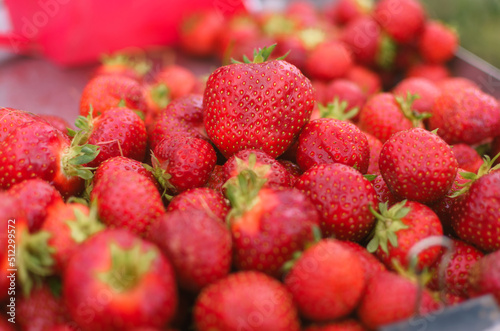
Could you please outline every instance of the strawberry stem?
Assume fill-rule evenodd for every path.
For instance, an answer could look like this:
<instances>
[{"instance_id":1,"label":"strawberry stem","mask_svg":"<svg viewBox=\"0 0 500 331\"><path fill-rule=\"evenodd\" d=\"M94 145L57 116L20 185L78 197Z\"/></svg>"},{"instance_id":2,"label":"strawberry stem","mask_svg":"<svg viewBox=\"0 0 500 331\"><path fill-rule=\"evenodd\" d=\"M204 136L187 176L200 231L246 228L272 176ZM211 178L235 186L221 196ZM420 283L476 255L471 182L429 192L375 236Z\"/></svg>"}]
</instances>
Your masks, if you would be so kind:
<instances>
[{"instance_id":1,"label":"strawberry stem","mask_svg":"<svg viewBox=\"0 0 500 331\"><path fill-rule=\"evenodd\" d=\"M173 198L167 194L167 191L171 193L176 193L177 190L175 186L170 183L171 176L160 162L153 152L151 152L151 157L152 167L147 164L142 164L147 170L151 171L154 176L157 180L160 185L164 190L161 197Z\"/></svg>"},{"instance_id":2,"label":"strawberry stem","mask_svg":"<svg viewBox=\"0 0 500 331\"><path fill-rule=\"evenodd\" d=\"M105 228L104 224L100 223L97 216L98 212L97 203L95 200L91 204L88 215L84 214L80 209L76 208L72 209L75 215L75 218L70 220L66 220L65 223L70 229L70 234L72 239L77 243L82 243L92 235L98 232L103 230Z\"/></svg>"},{"instance_id":3,"label":"strawberry stem","mask_svg":"<svg viewBox=\"0 0 500 331\"><path fill-rule=\"evenodd\" d=\"M410 208L405 207L407 200L401 202L394 205L388 210L388 203L379 203L379 213L370 205L369 207L371 212L377 219L374 231L373 237L368 244L367 249L369 252L373 253L380 248L386 253L388 253L388 242L394 247L398 247L398 240L396 232L408 228L408 226L403 223L401 219L405 217L410 212Z\"/></svg>"},{"instance_id":4,"label":"strawberry stem","mask_svg":"<svg viewBox=\"0 0 500 331\"><path fill-rule=\"evenodd\" d=\"M399 105L402 112L405 117L412 122L413 127L418 127L422 126L422 122L426 119L431 117L433 115L430 113L420 113L416 111L412 108L415 101L421 97L417 94L412 94L408 92L406 97L399 96L395 96L396 101Z\"/></svg>"},{"instance_id":5,"label":"strawberry stem","mask_svg":"<svg viewBox=\"0 0 500 331\"><path fill-rule=\"evenodd\" d=\"M348 105L348 101L340 101L338 97L336 97L333 102L328 103L327 105L318 104L321 119L322 118L331 118L339 120L344 121L351 119L357 115L359 111L359 107L354 107L348 111L347 109Z\"/></svg>"}]
</instances>

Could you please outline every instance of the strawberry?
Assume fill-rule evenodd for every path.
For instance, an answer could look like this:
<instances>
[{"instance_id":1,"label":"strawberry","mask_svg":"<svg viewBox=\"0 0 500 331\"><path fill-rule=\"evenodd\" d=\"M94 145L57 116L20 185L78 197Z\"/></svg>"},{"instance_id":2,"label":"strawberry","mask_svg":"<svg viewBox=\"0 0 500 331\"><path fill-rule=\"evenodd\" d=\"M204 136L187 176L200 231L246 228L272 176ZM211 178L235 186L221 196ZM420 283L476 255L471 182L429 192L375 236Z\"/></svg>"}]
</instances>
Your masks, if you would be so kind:
<instances>
[{"instance_id":1,"label":"strawberry","mask_svg":"<svg viewBox=\"0 0 500 331\"><path fill-rule=\"evenodd\" d=\"M293 187L298 178L303 172L300 167L295 163L289 160L285 160L283 159L277 161L288 171L290 178L290 186L292 186Z\"/></svg>"},{"instance_id":2,"label":"strawberry","mask_svg":"<svg viewBox=\"0 0 500 331\"><path fill-rule=\"evenodd\" d=\"M419 298L419 288L415 282L397 274L390 272L380 272L372 277L368 282L366 288L366 292L361 301L357 312L362 324L371 330L375 330L384 325L404 320L418 314L424 315L433 312L439 308L438 304L433 298L429 291L424 289Z\"/></svg>"},{"instance_id":3,"label":"strawberry","mask_svg":"<svg viewBox=\"0 0 500 331\"><path fill-rule=\"evenodd\" d=\"M0 188L7 189L13 185L28 179L36 177L47 181L52 185L66 198L70 196L79 194L83 188L83 179L90 179L92 175L91 171L82 165L93 160L99 152L97 146L87 145L79 145L79 140L75 139L72 143L67 136L52 126L44 122L33 121L22 125L8 135L0 144L0 169L5 169L0 176ZM36 150L33 146L37 146Z\"/></svg>"},{"instance_id":4,"label":"strawberry","mask_svg":"<svg viewBox=\"0 0 500 331\"><path fill-rule=\"evenodd\" d=\"M254 63L237 63L221 67L214 71L209 77L205 91L204 100L204 122L208 135L224 156L228 157L240 150L250 148L261 149L273 157L281 155L291 144L302 128L307 122L314 106L314 97L311 83L296 67L282 60L265 61L274 47L259 50L254 58Z\"/></svg>"},{"instance_id":5,"label":"strawberry","mask_svg":"<svg viewBox=\"0 0 500 331\"><path fill-rule=\"evenodd\" d=\"M320 325L313 325L308 327L303 330L306 331L364 331L366 330L360 323L355 320L351 319L335 322L331 322L326 324Z\"/></svg>"},{"instance_id":6,"label":"strawberry","mask_svg":"<svg viewBox=\"0 0 500 331\"><path fill-rule=\"evenodd\" d=\"M287 62L291 63L302 71L305 67L306 62L308 57L308 51L306 42L301 37L301 35L291 34L286 34L275 37L277 38L276 53L279 54L288 54L286 58Z\"/></svg>"},{"instance_id":7,"label":"strawberry","mask_svg":"<svg viewBox=\"0 0 500 331\"><path fill-rule=\"evenodd\" d=\"M309 76L315 79L328 80L344 77L353 64L353 60L348 48L344 43L337 41L330 41L326 41L321 43L312 50L310 52L305 65L305 70Z\"/></svg>"},{"instance_id":8,"label":"strawberry","mask_svg":"<svg viewBox=\"0 0 500 331\"><path fill-rule=\"evenodd\" d=\"M469 88L474 88L479 90L481 89L478 84L471 80L467 78L463 77L445 77L445 78L438 80L437 79L437 84L438 88L440 88L442 92L445 91L453 89L458 91L463 90Z\"/></svg>"},{"instance_id":9,"label":"strawberry","mask_svg":"<svg viewBox=\"0 0 500 331\"><path fill-rule=\"evenodd\" d=\"M367 280L377 273L387 270L384 264L379 260L364 247L354 242L350 241L340 241L340 240L336 242L345 248L349 250L357 255L360 261L363 268L366 280Z\"/></svg>"},{"instance_id":10,"label":"strawberry","mask_svg":"<svg viewBox=\"0 0 500 331\"><path fill-rule=\"evenodd\" d=\"M410 258L409 253L412 247L421 240L433 236L443 235L442 227L436 214L428 207L417 202L405 200L394 205L389 210L386 203L379 204L379 212L373 212L377 219L374 235L367 247L368 251L376 254L379 259L390 269L395 269L401 266L406 269L410 264ZM432 265L438 259L442 252L440 247L434 246L424 250L418 254L418 264L419 270Z\"/></svg>"},{"instance_id":11,"label":"strawberry","mask_svg":"<svg viewBox=\"0 0 500 331\"><path fill-rule=\"evenodd\" d=\"M365 284L365 274L361 261L354 252L332 239L325 239L318 242L303 252L293 265L290 271L286 276L284 283L293 296L295 302L302 316L315 322L327 321L348 316L356 307L361 297Z\"/></svg>"},{"instance_id":12,"label":"strawberry","mask_svg":"<svg viewBox=\"0 0 500 331\"><path fill-rule=\"evenodd\" d=\"M196 293L206 286L224 277L229 273L231 266L231 256L232 248L231 233L218 217L201 209L192 210L175 210L167 213L158 220L151 228L149 237L171 261L181 288Z\"/></svg>"},{"instance_id":13,"label":"strawberry","mask_svg":"<svg viewBox=\"0 0 500 331\"><path fill-rule=\"evenodd\" d=\"M265 184L268 187L291 187L290 174L283 165L263 151L261 150L249 149L245 149L234 154L224 163L223 167L225 182L231 178L235 177L244 170L249 169L255 172L258 176L267 180Z\"/></svg>"},{"instance_id":14,"label":"strawberry","mask_svg":"<svg viewBox=\"0 0 500 331\"><path fill-rule=\"evenodd\" d=\"M371 0L366 1L364 0L339 0L339 1L328 3L330 4L326 6L325 10L327 17L337 24L343 25L348 23L358 18L363 17L369 13L372 10L373 4Z\"/></svg>"},{"instance_id":15,"label":"strawberry","mask_svg":"<svg viewBox=\"0 0 500 331\"><path fill-rule=\"evenodd\" d=\"M231 54L234 47L245 40L258 38L261 34L261 29L255 17L248 13L239 13L225 20L224 25L218 37L216 51L218 58L222 60L223 63L228 63L231 57Z\"/></svg>"},{"instance_id":16,"label":"strawberry","mask_svg":"<svg viewBox=\"0 0 500 331\"><path fill-rule=\"evenodd\" d=\"M131 159L126 157L119 156L115 157L112 157L101 163L95 172L92 183L95 185L103 178L109 176L115 172L120 171L128 171L140 174L147 178L149 180L159 189L161 188L159 184L154 176L151 171L148 170L144 164L136 160Z\"/></svg>"},{"instance_id":17,"label":"strawberry","mask_svg":"<svg viewBox=\"0 0 500 331\"><path fill-rule=\"evenodd\" d=\"M379 202L382 203L387 203L389 207L390 206L394 205L396 203L401 201L401 199L394 196L394 195L390 190L384 180L382 176L379 173L371 183L374 188Z\"/></svg>"},{"instance_id":18,"label":"strawberry","mask_svg":"<svg viewBox=\"0 0 500 331\"><path fill-rule=\"evenodd\" d=\"M215 165L214 169L213 170L210 174L206 184L205 186L218 192L222 192L222 188L225 182L225 175L224 171L223 166L219 165Z\"/></svg>"},{"instance_id":19,"label":"strawberry","mask_svg":"<svg viewBox=\"0 0 500 331\"><path fill-rule=\"evenodd\" d=\"M453 244L454 250L449 260L445 259L446 254L441 256L429 270L432 274L432 278L427 285L431 289L435 291L441 291L455 295L464 298L468 298L468 290L469 286L468 281L469 272L473 267L476 262L484 256L483 253L472 246L460 240L453 239Z\"/></svg>"},{"instance_id":20,"label":"strawberry","mask_svg":"<svg viewBox=\"0 0 500 331\"><path fill-rule=\"evenodd\" d=\"M25 111L12 108L0 107L0 143L12 132L16 130L24 124L36 121L47 123L41 116Z\"/></svg>"},{"instance_id":21,"label":"strawberry","mask_svg":"<svg viewBox=\"0 0 500 331\"><path fill-rule=\"evenodd\" d=\"M367 16L363 16L350 21L342 32L341 39L353 52L353 56L357 63L369 66L372 66L379 63L383 60L382 56L388 56L384 54L384 43L385 39L382 33L382 30L373 17ZM395 54L390 54L392 58ZM388 61L392 61L391 57Z\"/></svg>"},{"instance_id":22,"label":"strawberry","mask_svg":"<svg viewBox=\"0 0 500 331\"><path fill-rule=\"evenodd\" d=\"M376 174L374 175L380 174L379 163L380 152L382 149L383 144L382 143L379 139L372 135L368 133L364 133L367 139L368 145L369 146L370 154L369 164L367 172L369 174Z\"/></svg>"},{"instance_id":23,"label":"strawberry","mask_svg":"<svg viewBox=\"0 0 500 331\"><path fill-rule=\"evenodd\" d=\"M13 325L15 325L6 319L10 317L6 316L8 317L6 318L0 318L0 331L16 331L16 330Z\"/></svg>"},{"instance_id":24,"label":"strawberry","mask_svg":"<svg viewBox=\"0 0 500 331\"><path fill-rule=\"evenodd\" d=\"M140 161L144 159L146 151L147 135L144 121L133 111L127 108L121 107L109 109L93 119L92 114L88 117L79 116L76 121L77 128L80 129L85 136L82 140L83 143L89 143L93 145L99 146L100 151L96 158L87 164L89 167L97 167L104 161L113 157L120 156L134 159ZM77 131L70 131L70 136L75 136Z\"/></svg>"},{"instance_id":25,"label":"strawberry","mask_svg":"<svg viewBox=\"0 0 500 331\"><path fill-rule=\"evenodd\" d=\"M361 173L353 168L345 165L336 163L337 164L322 164L314 166L302 174L296 182L295 187L307 195L316 207L320 215L320 224L323 236L326 237L334 235L338 239L343 240L360 241L368 235L374 224L374 218L370 211L370 206L377 208L377 199L375 191L369 181L365 179Z\"/></svg>"},{"instance_id":26,"label":"strawberry","mask_svg":"<svg viewBox=\"0 0 500 331\"><path fill-rule=\"evenodd\" d=\"M445 65L441 64L418 63L413 65L407 70L406 75L407 78L415 77L416 78L424 78L429 80L433 82L437 82L444 79L447 79L451 74L449 70Z\"/></svg>"},{"instance_id":27,"label":"strawberry","mask_svg":"<svg viewBox=\"0 0 500 331\"><path fill-rule=\"evenodd\" d=\"M433 107L432 116L429 121L429 125L432 130L439 128L438 134L449 144L455 144L459 143L474 144L480 143L489 138L493 138L500 130L500 107L497 101L491 96L475 88L467 88L463 89L447 89L438 97Z\"/></svg>"},{"instance_id":28,"label":"strawberry","mask_svg":"<svg viewBox=\"0 0 500 331\"><path fill-rule=\"evenodd\" d=\"M51 185L47 182L43 180L34 178L36 179L29 179L14 185L7 191L9 195L15 198L16 204L25 214L28 222L30 232L34 232L38 231L46 219L48 208L52 205L63 201L60 193Z\"/></svg>"},{"instance_id":29,"label":"strawberry","mask_svg":"<svg viewBox=\"0 0 500 331\"><path fill-rule=\"evenodd\" d=\"M68 128L71 128L71 125L63 118L56 115L42 114L38 115L44 120L54 127L61 131L61 132L66 133L68 132Z\"/></svg>"},{"instance_id":30,"label":"strawberry","mask_svg":"<svg viewBox=\"0 0 500 331\"><path fill-rule=\"evenodd\" d=\"M394 95L404 97L408 95L408 93L419 96L419 98L415 100L412 106L417 112L421 113L432 112L432 108L436 99L441 93L440 89L431 81L425 78L406 78L399 82L393 90Z\"/></svg>"},{"instance_id":31,"label":"strawberry","mask_svg":"<svg viewBox=\"0 0 500 331\"><path fill-rule=\"evenodd\" d=\"M362 173L366 173L369 165L370 153L368 142L366 137L354 124L329 118L312 120L304 128L299 137L299 144L297 152L297 162L301 169L305 171L315 165L337 163L344 164L356 168Z\"/></svg>"},{"instance_id":32,"label":"strawberry","mask_svg":"<svg viewBox=\"0 0 500 331\"><path fill-rule=\"evenodd\" d=\"M151 68L150 64L139 56L132 56L125 53L117 53L110 55L104 55L101 60L101 64L93 71L93 77L108 75L120 77L126 77L141 82L146 74L148 73Z\"/></svg>"},{"instance_id":33,"label":"strawberry","mask_svg":"<svg viewBox=\"0 0 500 331\"><path fill-rule=\"evenodd\" d=\"M118 170L101 178L94 186L90 196L91 201L97 200L98 208L98 215L100 220L109 227L115 228L124 228L134 233L141 235L145 235L149 229L150 225L157 221L158 217L165 213L165 211L160 194L155 186L150 179L138 173L122 170Z\"/></svg>"},{"instance_id":34,"label":"strawberry","mask_svg":"<svg viewBox=\"0 0 500 331\"><path fill-rule=\"evenodd\" d=\"M194 319L197 330L201 331L216 330L290 331L296 331L300 330L299 320L292 296L280 282L264 274L252 271L234 273L205 288L198 297L194 309Z\"/></svg>"},{"instance_id":35,"label":"strawberry","mask_svg":"<svg viewBox=\"0 0 500 331\"><path fill-rule=\"evenodd\" d=\"M481 157L475 149L470 146L466 144L457 144L452 146L453 152L457 160L459 167L465 171L470 172L477 173L480 167L484 163Z\"/></svg>"},{"instance_id":36,"label":"strawberry","mask_svg":"<svg viewBox=\"0 0 500 331\"><path fill-rule=\"evenodd\" d=\"M430 20L426 23L423 31L419 39L418 44L419 53L426 62L431 63L442 63L452 59L458 47L459 43L457 32L451 28L439 22Z\"/></svg>"},{"instance_id":37,"label":"strawberry","mask_svg":"<svg viewBox=\"0 0 500 331\"><path fill-rule=\"evenodd\" d=\"M197 138L178 135L162 140L155 148L152 154L153 173L163 188L172 194L177 194L192 188L202 187L207 181L216 163L217 159L216 154L212 146L207 141Z\"/></svg>"},{"instance_id":38,"label":"strawberry","mask_svg":"<svg viewBox=\"0 0 500 331\"><path fill-rule=\"evenodd\" d=\"M194 12L185 18L183 20L180 27L179 36L179 45L182 51L190 55L201 57L207 57L214 53L218 36L221 32L224 22L223 18L218 10L214 6L214 9Z\"/></svg>"},{"instance_id":39,"label":"strawberry","mask_svg":"<svg viewBox=\"0 0 500 331\"><path fill-rule=\"evenodd\" d=\"M468 282L469 284L469 295L472 297L488 294L492 294L496 298L497 302L500 302L500 265L499 261L500 251L496 251L481 258L473 265L469 272Z\"/></svg>"},{"instance_id":40,"label":"strawberry","mask_svg":"<svg viewBox=\"0 0 500 331\"><path fill-rule=\"evenodd\" d=\"M201 187L200 188L196 188L185 191L174 197L169 203L167 208L167 212L171 212L176 210L185 211L201 210L219 220L224 222L230 208L228 202L220 192L209 188Z\"/></svg>"},{"instance_id":41,"label":"strawberry","mask_svg":"<svg viewBox=\"0 0 500 331\"><path fill-rule=\"evenodd\" d=\"M425 12L421 4L418 0L381 0L376 3L373 14L375 19L389 35L392 38L397 42L402 44L409 43L417 38L424 26L425 16Z\"/></svg>"},{"instance_id":42,"label":"strawberry","mask_svg":"<svg viewBox=\"0 0 500 331\"><path fill-rule=\"evenodd\" d=\"M359 111L363 106L366 101L366 95L359 86L355 83L345 79L337 79L327 84L325 90L325 103L334 102L336 99L341 102L347 102L347 106L346 111L349 111L355 108ZM353 120L358 120L355 116Z\"/></svg>"},{"instance_id":43,"label":"strawberry","mask_svg":"<svg viewBox=\"0 0 500 331\"><path fill-rule=\"evenodd\" d=\"M380 154L379 165L381 173L390 190L397 196L423 203L429 203L441 199L450 189L456 176L458 164L451 147L436 134L420 128L412 129L398 132L385 142Z\"/></svg>"},{"instance_id":44,"label":"strawberry","mask_svg":"<svg viewBox=\"0 0 500 331\"><path fill-rule=\"evenodd\" d=\"M154 93L161 91L157 89L165 89L166 95L165 95L167 102L180 98L193 92L197 83L197 78L191 70L183 66L175 64L171 64L162 67L159 71L155 73L152 79L151 91L154 95L150 95L155 102L155 97ZM156 104L161 109L165 109L166 104Z\"/></svg>"},{"instance_id":45,"label":"strawberry","mask_svg":"<svg viewBox=\"0 0 500 331\"><path fill-rule=\"evenodd\" d=\"M101 232L89 238L71 258L64 273L63 297L71 316L83 330L122 330L125 324L130 329L137 327L161 327L171 320L176 310L177 302L177 293L173 271L169 261L165 258L157 247L151 243L145 241L125 230L113 230L109 229Z\"/></svg>"},{"instance_id":46,"label":"strawberry","mask_svg":"<svg viewBox=\"0 0 500 331\"><path fill-rule=\"evenodd\" d=\"M380 77L373 71L369 69L359 65L353 65L346 74L345 78L355 83L360 86L363 92L365 92L368 96L374 94L378 92L382 89L382 83Z\"/></svg>"},{"instance_id":47,"label":"strawberry","mask_svg":"<svg viewBox=\"0 0 500 331\"><path fill-rule=\"evenodd\" d=\"M145 116L147 113L147 106L144 87L137 80L123 76L111 75L101 75L91 79L84 88L81 96L79 110L81 115L85 117L91 112L94 117L100 115L109 109L117 108L120 105L130 109L135 110L141 113Z\"/></svg>"}]
</instances>

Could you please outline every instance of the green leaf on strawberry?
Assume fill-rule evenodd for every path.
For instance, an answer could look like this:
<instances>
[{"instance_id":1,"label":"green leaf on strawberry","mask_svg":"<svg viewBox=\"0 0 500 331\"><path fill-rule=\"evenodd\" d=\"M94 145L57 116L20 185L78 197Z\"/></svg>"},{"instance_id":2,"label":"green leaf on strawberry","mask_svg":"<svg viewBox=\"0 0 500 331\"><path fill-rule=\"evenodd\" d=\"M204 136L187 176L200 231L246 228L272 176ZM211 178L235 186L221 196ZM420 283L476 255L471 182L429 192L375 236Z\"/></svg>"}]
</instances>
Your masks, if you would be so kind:
<instances>
[{"instance_id":1,"label":"green leaf on strawberry","mask_svg":"<svg viewBox=\"0 0 500 331\"><path fill-rule=\"evenodd\" d=\"M469 172L460 172L460 174L463 178L467 180L467 182L458 185L463 187L461 189L454 192L450 197L453 198L464 195L468 191L472 184L480 178L496 170L500 169L500 164L494 165L496 161L500 156L500 153L491 159L488 155L485 155L483 164L479 168L477 173Z\"/></svg>"}]
</instances>

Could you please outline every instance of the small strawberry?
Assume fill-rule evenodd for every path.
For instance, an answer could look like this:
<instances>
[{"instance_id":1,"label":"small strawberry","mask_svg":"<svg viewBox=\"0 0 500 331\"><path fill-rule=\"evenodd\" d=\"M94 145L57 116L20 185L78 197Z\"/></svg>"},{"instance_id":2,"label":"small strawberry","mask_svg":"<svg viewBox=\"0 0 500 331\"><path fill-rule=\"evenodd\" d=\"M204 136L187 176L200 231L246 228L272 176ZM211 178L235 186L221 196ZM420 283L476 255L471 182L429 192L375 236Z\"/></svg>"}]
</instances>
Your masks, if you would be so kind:
<instances>
[{"instance_id":1,"label":"small strawberry","mask_svg":"<svg viewBox=\"0 0 500 331\"><path fill-rule=\"evenodd\" d=\"M394 195L390 190L384 180L382 176L379 173L371 183L374 188L379 202L382 203L387 203L389 207L390 206L394 205L396 203L401 201L401 199L394 196Z\"/></svg>"},{"instance_id":2,"label":"small strawberry","mask_svg":"<svg viewBox=\"0 0 500 331\"><path fill-rule=\"evenodd\" d=\"M425 78L406 78L399 82L393 90L394 95L404 97L408 95L408 93L419 96L419 98L414 101L412 105L413 109L420 113L432 112L432 108L436 99L441 93L440 89L431 81Z\"/></svg>"},{"instance_id":3,"label":"small strawberry","mask_svg":"<svg viewBox=\"0 0 500 331\"><path fill-rule=\"evenodd\" d=\"M362 263L355 253L332 239L323 239L303 252L301 256L296 260L284 281L285 285L292 294L295 302L302 316L315 322L327 321L348 316L356 307L362 295L365 285L365 275Z\"/></svg>"},{"instance_id":4,"label":"small strawberry","mask_svg":"<svg viewBox=\"0 0 500 331\"><path fill-rule=\"evenodd\" d=\"M151 227L149 237L171 261L181 288L196 293L206 286L224 277L229 273L231 266L232 243L231 234L223 222L216 216L200 209L192 210L176 210L166 213Z\"/></svg>"},{"instance_id":5,"label":"small strawberry","mask_svg":"<svg viewBox=\"0 0 500 331\"><path fill-rule=\"evenodd\" d=\"M169 203L167 208L167 212L171 212L176 210L185 211L201 210L219 220L224 222L230 208L228 203L224 196L218 191L204 187L196 188L185 191L174 197L172 199Z\"/></svg>"},{"instance_id":6,"label":"small strawberry","mask_svg":"<svg viewBox=\"0 0 500 331\"><path fill-rule=\"evenodd\" d=\"M211 74L207 82L204 97L204 122L208 135L224 156L228 157L240 150L250 148L261 149L273 157L281 155L291 144L302 128L308 121L314 105L314 95L310 81L294 66L282 60L266 61L272 51L273 47L269 47L256 52L253 63L236 63L219 68Z\"/></svg>"},{"instance_id":7,"label":"small strawberry","mask_svg":"<svg viewBox=\"0 0 500 331\"><path fill-rule=\"evenodd\" d=\"M488 294L492 294L496 298L497 302L500 302L500 265L499 261L500 251L496 251L481 258L473 265L469 273L468 281L469 285L469 295L472 297Z\"/></svg>"},{"instance_id":8,"label":"small strawberry","mask_svg":"<svg viewBox=\"0 0 500 331\"><path fill-rule=\"evenodd\" d=\"M457 172L458 164L451 147L436 134L420 128L412 129L398 132L385 142L380 154L379 165L381 173L390 190L397 196L423 203L430 203L441 199L450 190Z\"/></svg>"},{"instance_id":9,"label":"small strawberry","mask_svg":"<svg viewBox=\"0 0 500 331\"><path fill-rule=\"evenodd\" d=\"M315 325L309 326L303 330L306 331L364 331L366 330L360 323L353 319L349 319L341 321L335 322L331 322L326 324L320 325Z\"/></svg>"},{"instance_id":10,"label":"small strawberry","mask_svg":"<svg viewBox=\"0 0 500 331\"><path fill-rule=\"evenodd\" d=\"M344 77L353 64L353 60L350 52L348 48L344 43L337 41L328 41L323 42L310 51L308 58L305 65L305 70L309 76L315 79L326 80L330 80Z\"/></svg>"},{"instance_id":11,"label":"small strawberry","mask_svg":"<svg viewBox=\"0 0 500 331\"><path fill-rule=\"evenodd\" d=\"M371 330L375 330L382 326L407 319L415 315L424 315L432 312L438 309L439 305L433 298L429 291L424 289L420 294L418 286L415 282L397 274L390 272L380 272L372 277L368 282L365 294L361 300L357 313L362 323Z\"/></svg>"},{"instance_id":12,"label":"small strawberry","mask_svg":"<svg viewBox=\"0 0 500 331\"><path fill-rule=\"evenodd\" d=\"M93 77L108 75L112 76L125 77L141 82L146 74L148 73L152 66L146 61L138 56L132 56L125 53L117 53L110 55L104 55L101 60L101 64L93 71Z\"/></svg>"},{"instance_id":13,"label":"small strawberry","mask_svg":"<svg viewBox=\"0 0 500 331\"><path fill-rule=\"evenodd\" d=\"M357 65L353 65L346 74L345 78L355 83L361 87L362 91L366 93L368 97L369 96L378 92L382 90L382 84L381 79L378 74L371 70L363 66Z\"/></svg>"},{"instance_id":14,"label":"small strawberry","mask_svg":"<svg viewBox=\"0 0 500 331\"><path fill-rule=\"evenodd\" d=\"M356 107L359 111L363 106L367 99L366 94L357 84L351 81L344 79L337 79L327 84L325 88L325 104L330 102L334 102L336 99L341 102L347 102L346 112L348 112ZM357 117L354 117L353 121L357 121Z\"/></svg>"},{"instance_id":15,"label":"small strawberry","mask_svg":"<svg viewBox=\"0 0 500 331\"><path fill-rule=\"evenodd\" d=\"M370 151L370 155L369 164L367 172L369 174L376 174L374 175L380 174L379 163L380 152L382 149L383 144L382 143L379 139L372 135L368 133L364 133L367 139L368 144Z\"/></svg>"},{"instance_id":16,"label":"small strawberry","mask_svg":"<svg viewBox=\"0 0 500 331\"><path fill-rule=\"evenodd\" d=\"M100 164L96 170L93 178L92 183L94 186L103 178L109 176L114 173L118 171L128 171L137 173L149 179L160 191L161 187L151 171L148 170L144 164L136 160L131 159L126 157L118 156L108 159Z\"/></svg>"},{"instance_id":17,"label":"small strawberry","mask_svg":"<svg viewBox=\"0 0 500 331\"><path fill-rule=\"evenodd\" d=\"M417 202L403 200L405 201L393 205L389 210L386 203L379 204L379 212L372 211L377 218L374 235L367 247L368 251L376 254L379 259L390 269L396 269L399 265L406 269L410 264L410 257L408 255L412 247L421 240L433 236L443 235L442 227L436 214L428 207ZM433 264L438 259L442 252L440 247L434 246L426 249L418 255L418 266L420 270Z\"/></svg>"},{"instance_id":18,"label":"small strawberry","mask_svg":"<svg viewBox=\"0 0 500 331\"><path fill-rule=\"evenodd\" d=\"M424 26L425 16L425 11L418 0L383 0L378 1L374 9L374 15L375 19L382 27L396 42L404 44L409 43L416 39L421 32Z\"/></svg>"},{"instance_id":19,"label":"small strawberry","mask_svg":"<svg viewBox=\"0 0 500 331\"><path fill-rule=\"evenodd\" d=\"M446 66L442 64L417 63L413 65L407 70L406 75L407 78L415 77L416 78L424 78L429 80L433 82L438 82L451 76L450 70Z\"/></svg>"},{"instance_id":20,"label":"small strawberry","mask_svg":"<svg viewBox=\"0 0 500 331\"><path fill-rule=\"evenodd\" d=\"M123 329L124 325L131 329L135 327L161 327L171 320L175 312L178 300L173 270L169 262L155 245L139 238L125 230L105 230L89 238L71 258L63 275L63 297L71 316L83 330L93 330L98 331Z\"/></svg>"},{"instance_id":21,"label":"small strawberry","mask_svg":"<svg viewBox=\"0 0 500 331\"><path fill-rule=\"evenodd\" d=\"M370 211L370 206L377 208L377 199L375 191L369 181L365 179L361 173L353 168L345 165L336 163L337 164L323 164L314 166L302 174L296 182L295 187L307 195L316 207L320 216L320 224L323 236L326 237L334 235L338 239L343 240L360 241L366 237L372 229L374 224L374 218Z\"/></svg>"},{"instance_id":22,"label":"small strawberry","mask_svg":"<svg viewBox=\"0 0 500 331\"><path fill-rule=\"evenodd\" d=\"M194 320L198 331L220 330L285 331L300 331L300 324L296 308L291 295L280 282L264 274L252 271L234 273L205 288L198 297L194 309Z\"/></svg>"},{"instance_id":23,"label":"small strawberry","mask_svg":"<svg viewBox=\"0 0 500 331\"><path fill-rule=\"evenodd\" d=\"M385 51L384 42L386 42L386 38L382 33L382 29L372 16L363 16L349 22L342 32L341 39L350 48L357 63L368 66L372 66L386 60L391 61L393 60L394 54L390 54L389 59L382 59L386 54L382 53Z\"/></svg>"},{"instance_id":24,"label":"small strawberry","mask_svg":"<svg viewBox=\"0 0 500 331\"><path fill-rule=\"evenodd\" d=\"M224 20L219 11L215 7L211 10L196 11L187 16L181 23L179 33L179 46L182 51L189 55L201 57L206 57L212 55L216 49L216 45L217 39L224 25Z\"/></svg>"},{"instance_id":25,"label":"small strawberry","mask_svg":"<svg viewBox=\"0 0 500 331\"><path fill-rule=\"evenodd\" d=\"M328 4L325 9L326 14L329 19L338 24L343 25L348 23L358 18L363 17L370 13L374 3L370 0L367 1L363 0L339 0Z\"/></svg>"},{"instance_id":26,"label":"small strawberry","mask_svg":"<svg viewBox=\"0 0 500 331\"><path fill-rule=\"evenodd\" d=\"M430 20L426 23L423 31L419 39L418 44L419 53L426 62L431 63L442 63L452 59L458 47L459 43L457 32L451 28L439 22Z\"/></svg>"},{"instance_id":27,"label":"small strawberry","mask_svg":"<svg viewBox=\"0 0 500 331\"><path fill-rule=\"evenodd\" d=\"M472 88L466 88L464 89L447 89L438 97L433 107L432 116L429 121L430 130L439 129L438 133L447 143L452 144L462 143L471 144L478 144L489 138L493 138L500 130L500 106L496 99L478 89Z\"/></svg>"},{"instance_id":28,"label":"small strawberry","mask_svg":"<svg viewBox=\"0 0 500 331\"><path fill-rule=\"evenodd\" d=\"M193 72L189 69L183 66L175 64L171 64L162 67L159 71L155 73L152 79L152 84L150 88L151 96L153 101L159 101L159 99L154 99L160 95L154 94L160 92L163 88L165 93L164 97L166 97L167 103L171 101L192 93L196 87L197 79ZM157 102L157 106L161 109L165 109L166 104Z\"/></svg>"},{"instance_id":29,"label":"small strawberry","mask_svg":"<svg viewBox=\"0 0 500 331\"><path fill-rule=\"evenodd\" d=\"M90 196L91 201L97 200L98 208L98 215L100 220L109 227L114 228L124 228L134 233L141 235L145 235L150 227L165 211L160 194L151 180L141 174L129 171L118 170L114 172L102 177L94 186Z\"/></svg>"},{"instance_id":30,"label":"small strawberry","mask_svg":"<svg viewBox=\"0 0 500 331\"><path fill-rule=\"evenodd\" d=\"M481 157L475 149L470 146L466 144L457 144L452 146L453 152L457 160L459 167L465 171L470 172L477 173L477 172L483 163L483 161Z\"/></svg>"},{"instance_id":31,"label":"small strawberry","mask_svg":"<svg viewBox=\"0 0 500 331\"><path fill-rule=\"evenodd\" d=\"M339 163L354 167L362 173L366 173L369 165L369 160L370 154L368 142L366 137L354 124L347 122L327 118L310 121L304 128L299 137L299 144L297 152L297 164L305 171L315 165L322 164Z\"/></svg>"}]
</instances>

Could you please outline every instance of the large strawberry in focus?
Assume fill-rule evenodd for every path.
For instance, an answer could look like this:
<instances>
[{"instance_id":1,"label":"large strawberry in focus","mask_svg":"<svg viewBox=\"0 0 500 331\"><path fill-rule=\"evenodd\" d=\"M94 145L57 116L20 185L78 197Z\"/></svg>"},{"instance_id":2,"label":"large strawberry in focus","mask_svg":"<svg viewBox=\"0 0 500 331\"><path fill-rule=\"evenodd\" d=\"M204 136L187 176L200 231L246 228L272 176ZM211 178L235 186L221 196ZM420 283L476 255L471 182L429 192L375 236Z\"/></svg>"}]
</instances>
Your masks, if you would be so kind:
<instances>
[{"instance_id":1,"label":"large strawberry in focus","mask_svg":"<svg viewBox=\"0 0 500 331\"><path fill-rule=\"evenodd\" d=\"M271 156L276 157L282 154L291 144L302 128L308 121L314 105L314 96L311 83L296 67L283 60L266 61L274 47L272 46L256 52L253 63L236 63L218 68L208 78L204 96L204 121L208 136L223 154L228 157L240 150L249 148L262 149Z\"/></svg>"}]
</instances>

